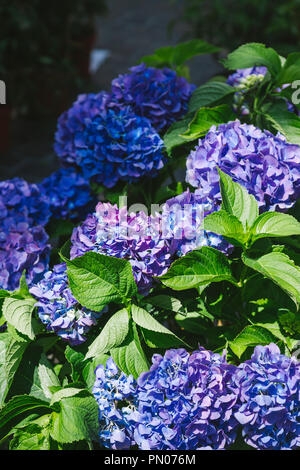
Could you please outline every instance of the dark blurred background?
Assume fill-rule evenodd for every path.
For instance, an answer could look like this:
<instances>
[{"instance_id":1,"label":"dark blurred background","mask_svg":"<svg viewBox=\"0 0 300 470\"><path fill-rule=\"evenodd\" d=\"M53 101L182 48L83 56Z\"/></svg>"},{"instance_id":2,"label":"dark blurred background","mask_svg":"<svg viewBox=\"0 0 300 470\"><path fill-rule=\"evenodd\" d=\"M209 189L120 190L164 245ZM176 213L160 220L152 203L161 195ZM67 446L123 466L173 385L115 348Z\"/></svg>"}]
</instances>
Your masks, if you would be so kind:
<instances>
[{"instance_id":1,"label":"dark blurred background","mask_svg":"<svg viewBox=\"0 0 300 470\"><path fill-rule=\"evenodd\" d=\"M1 31L0 36L0 80L6 81L7 105L0 105L0 178L24 177L30 181L38 181L59 167L52 148L57 118L61 112L68 108L78 93L108 89L113 78L137 63L142 56L152 53L157 48L194 38L200 38L223 48L218 56L203 56L195 58L191 64L191 80L198 85L223 70L218 59L242 43L253 41L262 42L275 48L283 55L299 49L300 35L300 0L177 0L53 0L49 2L38 0L0 0Z\"/></svg>"}]
</instances>

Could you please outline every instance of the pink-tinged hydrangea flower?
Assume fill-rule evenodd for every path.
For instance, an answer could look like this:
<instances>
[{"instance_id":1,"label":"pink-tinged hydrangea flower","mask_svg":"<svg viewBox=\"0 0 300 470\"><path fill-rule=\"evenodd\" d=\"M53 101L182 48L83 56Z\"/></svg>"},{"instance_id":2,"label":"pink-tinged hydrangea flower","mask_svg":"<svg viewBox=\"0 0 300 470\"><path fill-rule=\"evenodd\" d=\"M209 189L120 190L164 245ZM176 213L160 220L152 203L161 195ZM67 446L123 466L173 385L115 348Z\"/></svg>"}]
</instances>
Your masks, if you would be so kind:
<instances>
[{"instance_id":1,"label":"pink-tinged hydrangea flower","mask_svg":"<svg viewBox=\"0 0 300 470\"><path fill-rule=\"evenodd\" d=\"M71 168L66 169L61 169L51 174L49 177L45 178L39 186L41 190L48 200L52 217L59 219L69 219L79 218L82 214L87 213L87 206L92 201L92 197L90 187L85 178Z\"/></svg>"},{"instance_id":2,"label":"pink-tinged hydrangea flower","mask_svg":"<svg viewBox=\"0 0 300 470\"><path fill-rule=\"evenodd\" d=\"M203 140L199 140L198 144L187 158L187 166L186 181L198 189L198 193L206 200L212 203L221 203L221 198L217 166L256 197L261 211L274 210L286 210L293 206L299 194L300 182L300 146L288 143L284 137L278 133L275 137L270 131L263 131L251 125L242 124L237 120L217 127L213 126Z\"/></svg>"},{"instance_id":3,"label":"pink-tinged hydrangea flower","mask_svg":"<svg viewBox=\"0 0 300 470\"><path fill-rule=\"evenodd\" d=\"M209 246L229 254L233 248L223 237L203 230L200 228L205 217L216 210L219 210L219 206L211 201L206 201L201 195L200 191L192 193L188 190L181 194L166 201L163 208L162 215L164 235L168 238L178 240L178 255L181 256L194 249L204 246Z\"/></svg>"},{"instance_id":4,"label":"pink-tinged hydrangea flower","mask_svg":"<svg viewBox=\"0 0 300 470\"><path fill-rule=\"evenodd\" d=\"M92 326L96 324L102 313L91 311L80 305L74 297L68 285L67 273L65 264L54 265L53 270L45 273L43 279L30 288L30 293L39 301L35 304L38 308L38 314L42 322L46 325L48 330L54 332L64 340L67 341L72 345L77 345L86 341L86 335Z\"/></svg>"},{"instance_id":5,"label":"pink-tinged hydrangea flower","mask_svg":"<svg viewBox=\"0 0 300 470\"><path fill-rule=\"evenodd\" d=\"M148 67L143 63L130 69L130 73L120 76L112 81L112 95L115 100L126 105L130 105L136 113L149 119L154 128L158 131L164 130L174 122L180 119L188 111L188 102L192 93L196 87L188 83L185 78L177 76L176 72L167 68L159 69Z\"/></svg>"},{"instance_id":6,"label":"pink-tinged hydrangea flower","mask_svg":"<svg viewBox=\"0 0 300 470\"><path fill-rule=\"evenodd\" d=\"M119 208L108 203L99 203L94 214L89 216L78 228L74 229L71 240L72 244L70 253L72 259L81 255L88 251L95 251L102 254L128 260L132 267L135 280L141 294L146 294L152 286L154 276L160 276L166 272L172 261L172 257L176 252L178 245L177 240L167 239L161 236L161 216L147 216L142 211L135 214L128 214L126 207Z\"/></svg>"},{"instance_id":7,"label":"pink-tinged hydrangea flower","mask_svg":"<svg viewBox=\"0 0 300 470\"><path fill-rule=\"evenodd\" d=\"M48 242L48 237L44 229L41 225L36 225L32 226L24 219L22 215L13 214L13 217L8 217L1 221L0 228L0 289L14 290L18 288L21 276L24 270L26 270L26 278L29 283L39 278L48 268L50 249Z\"/></svg>"},{"instance_id":8,"label":"pink-tinged hydrangea flower","mask_svg":"<svg viewBox=\"0 0 300 470\"><path fill-rule=\"evenodd\" d=\"M227 364L224 357L201 348L190 355L184 349L168 350L163 357L157 354L152 357L153 364L148 372L142 373L136 382L119 371L112 359L108 360L105 368L101 364L96 370L96 379L93 392L99 406L100 434L100 442L107 447L117 449L135 446L144 450L178 450L224 449L234 441L238 422L234 416L238 406L238 389L231 382L236 367Z\"/></svg>"},{"instance_id":9,"label":"pink-tinged hydrangea flower","mask_svg":"<svg viewBox=\"0 0 300 470\"><path fill-rule=\"evenodd\" d=\"M81 95L70 110L66 112L59 118L57 131L55 135L55 150L64 165L72 165L80 169L87 180L92 179L109 187L113 187L119 180L133 182L144 176L152 177L164 166L165 158L162 152L163 148L163 141L151 125L148 119L136 115L129 106L123 107L111 100L110 95L103 92L96 95Z\"/></svg>"},{"instance_id":10,"label":"pink-tinged hydrangea flower","mask_svg":"<svg viewBox=\"0 0 300 470\"><path fill-rule=\"evenodd\" d=\"M235 416L243 427L243 435L247 444L261 450L287 450L300 448L300 364L293 358L289 358L281 354L279 349L274 343L267 346L257 346L251 359L239 366L234 376L234 382L239 389L241 405Z\"/></svg>"},{"instance_id":11,"label":"pink-tinged hydrangea flower","mask_svg":"<svg viewBox=\"0 0 300 470\"><path fill-rule=\"evenodd\" d=\"M19 221L21 217L27 223L31 225L45 225L48 221L51 215L47 198L36 184L31 184L20 178L14 178L10 180L0 182L0 225L8 217L17 217Z\"/></svg>"}]
</instances>

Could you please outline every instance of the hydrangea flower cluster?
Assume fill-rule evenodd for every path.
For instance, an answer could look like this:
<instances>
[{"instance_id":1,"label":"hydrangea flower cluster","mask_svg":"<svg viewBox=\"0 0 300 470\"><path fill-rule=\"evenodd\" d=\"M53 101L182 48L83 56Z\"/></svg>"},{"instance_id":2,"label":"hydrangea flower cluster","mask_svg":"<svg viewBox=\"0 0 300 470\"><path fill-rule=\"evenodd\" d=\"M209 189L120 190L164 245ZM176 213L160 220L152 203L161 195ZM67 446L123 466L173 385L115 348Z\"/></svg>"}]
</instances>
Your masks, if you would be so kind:
<instances>
[{"instance_id":1,"label":"hydrangea flower cluster","mask_svg":"<svg viewBox=\"0 0 300 470\"><path fill-rule=\"evenodd\" d=\"M240 398L241 406L235 416L243 427L243 435L247 444L262 450L289 450L300 446L300 363L296 362L294 358L289 358L281 354L279 349L274 343L267 346L257 346L251 359L240 365L235 373L234 381L241 392Z\"/></svg>"},{"instance_id":2,"label":"hydrangea flower cluster","mask_svg":"<svg viewBox=\"0 0 300 470\"><path fill-rule=\"evenodd\" d=\"M64 163L74 165L82 171L84 176L88 181L92 178L99 183L103 183L106 187L112 187L120 180L133 182L145 175L154 176L157 171L163 167L165 160L162 152L163 142L148 120L135 114L130 107L117 108L111 109L112 105L106 92L92 97L89 94L87 100L90 106L88 107L82 96L76 101L72 108L61 116L56 137L55 150ZM96 112L94 103L99 104ZM86 111L87 107L91 115Z\"/></svg>"},{"instance_id":3,"label":"hydrangea flower cluster","mask_svg":"<svg viewBox=\"0 0 300 470\"><path fill-rule=\"evenodd\" d=\"M237 120L215 127L213 125L203 140L199 140L198 145L189 155L187 159L187 166L186 181L196 188L205 200L215 203L221 203L221 197L219 185L218 167L236 181L244 186L252 194L256 197L261 211L274 210L286 210L293 206L299 194L300 182L300 147L286 142L285 138L279 133L275 136L268 131L263 131L251 125L242 124Z\"/></svg>"},{"instance_id":4,"label":"hydrangea flower cluster","mask_svg":"<svg viewBox=\"0 0 300 470\"><path fill-rule=\"evenodd\" d=\"M47 198L52 216L57 219L78 218L86 208L88 204L92 199L90 187L85 178L80 174L72 169L66 169L62 168L43 180L43 181L40 185L40 189Z\"/></svg>"},{"instance_id":5,"label":"hydrangea flower cluster","mask_svg":"<svg viewBox=\"0 0 300 470\"><path fill-rule=\"evenodd\" d=\"M187 112L189 99L196 86L188 83L185 78L177 76L175 71L167 68L159 69L152 67L147 67L144 63L130 69L130 73L120 76L112 81L112 95L117 101L126 105L130 105L136 113L149 119L154 128L158 131L164 130L168 127L175 121L180 119Z\"/></svg>"},{"instance_id":6,"label":"hydrangea flower cluster","mask_svg":"<svg viewBox=\"0 0 300 470\"><path fill-rule=\"evenodd\" d=\"M227 83L231 86L237 88L242 91L247 91L251 88L259 84L264 78L267 72L267 68L263 66L256 66L242 69L238 69L232 74L227 78Z\"/></svg>"},{"instance_id":7,"label":"hydrangea flower cluster","mask_svg":"<svg viewBox=\"0 0 300 470\"><path fill-rule=\"evenodd\" d=\"M23 271L26 270L26 278L28 282L32 282L33 280L37 279L47 270L50 252L50 247L48 243L48 236L41 225L31 225L21 217L13 216L1 221L0 228L0 288L12 291L17 289Z\"/></svg>"},{"instance_id":8,"label":"hydrangea flower cluster","mask_svg":"<svg viewBox=\"0 0 300 470\"><path fill-rule=\"evenodd\" d=\"M48 237L43 227L48 222L50 215L48 200L35 184L30 184L19 178L0 182L0 288L11 290L15 290L18 286L23 271L26 270L27 277L27 281L31 282L41 276L43 272L47 269L50 251L50 247L48 244Z\"/></svg>"},{"instance_id":9,"label":"hydrangea flower cluster","mask_svg":"<svg viewBox=\"0 0 300 470\"><path fill-rule=\"evenodd\" d=\"M188 190L166 201L162 213L163 232L165 237L178 240L178 248L177 253L179 257L194 249L204 246L209 246L229 254L233 248L223 237L204 230L200 229L202 223L205 217L219 208L214 201L208 201L203 198L200 191L192 193Z\"/></svg>"},{"instance_id":10,"label":"hydrangea flower cluster","mask_svg":"<svg viewBox=\"0 0 300 470\"><path fill-rule=\"evenodd\" d=\"M132 267L136 283L141 294L147 294L152 285L152 276L160 276L166 272L172 261L172 257L176 252L178 245L177 240L168 239L161 236L161 219L160 215L148 216L143 212L128 214L126 206L120 209L115 205L108 203L99 203L94 214L89 216L80 226L74 229L71 240L72 244L70 254L72 259L81 255L88 251L95 251L102 254L119 258L128 259Z\"/></svg>"},{"instance_id":11,"label":"hydrangea flower cluster","mask_svg":"<svg viewBox=\"0 0 300 470\"><path fill-rule=\"evenodd\" d=\"M46 272L42 280L37 283L30 288L30 293L37 299L38 315L42 322L46 325L48 330L54 332L64 340L69 342L73 346L83 343L86 339L85 335L93 325L95 325L102 313L91 311L80 305L74 297L68 285L67 273L65 264L55 265L52 271Z\"/></svg>"},{"instance_id":12,"label":"hydrangea flower cluster","mask_svg":"<svg viewBox=\"0 0 300 470\"><path fill-rule=\"evenodd\" d=\"M155 354L152 359L153 364L149 371L141 374L137 381L121 372L110 357L105 366L100 365L95 369L96 378L93 393L99 405L100 443L106 447L114 449L127 449L135 446L144 450L166 450L225 449L234 442L238 428L242 427L242 433L247 444L260 450L286 450L300 448L300 364L293 359L282 355L275 343L268 346L256 346L251 359L237 367L227 364L224 356L212 353L202 348L190 354L182 349L166 351L164 357Z\"/></svg>"},{"instance_id":13,"label":"hydrangea flower cluster","mask_svg":"<svg viewBox=\"0 0 300 470\"><path fill-rule=\"evenodd\" d=\"M45 225L48 221L50 217L48 198L47 198L36 184L31 184L20 178L13 178L13 179L0 182L0 224L5 218L10 217L22 218L30 224Z\"/></svg>"},{"instance_id":14,"label":"hydrangea flower cluster","mask_svg":"<svg viewBox=\"0 0 300 470\"><path fill-rule=\"evenodd\" d=\"M136 382L119 371L112 359L108 360L105 369L102 364L96 368L96 379L93 392L99 406L100 434L100 442L107 447L117 449L135 446L143 450L225 449L234 441L237 422L233 414L237 411L238 389L231 382L236 367L227 364L224 357L201 348L190 355L184 349L168 350L163 357L156 354L152 360L153 364L148 372L142 373Z\"/></svg>"}]
</instances>

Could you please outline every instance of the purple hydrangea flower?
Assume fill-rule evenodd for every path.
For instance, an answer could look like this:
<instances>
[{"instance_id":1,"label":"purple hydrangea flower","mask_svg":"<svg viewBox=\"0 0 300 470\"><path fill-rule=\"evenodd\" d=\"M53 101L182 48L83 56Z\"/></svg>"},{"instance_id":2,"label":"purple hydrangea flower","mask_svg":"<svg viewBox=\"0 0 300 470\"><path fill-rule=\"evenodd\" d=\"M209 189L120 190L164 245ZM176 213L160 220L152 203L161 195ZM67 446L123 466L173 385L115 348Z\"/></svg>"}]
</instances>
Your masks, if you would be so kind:
<instances>
[{"instance_id":1,"label":"purple hydrangea flower","mask_svg":"<svg viewBox=\"0 0 300 470\"><path fill-rule=\"evenodd\" d=\"M210 246L226 253L230 253L233 248L223 237L201 229L200 228L205 216L220 208L213 201L207 202L201 195L200 191L192 193L188 190L181 194L166 201L162 214L164 235L168 238L178 240L178 255L181 256L194 249L204 246Z\"/></svg>"},{"instance_id":2,"label":"purple hydrangea flower","mask_svg":"<svg viewBox=\"0 0 300 470\"><path fill-rule=\"evenodd\" d=\"M224 357L201 348L190 355L184 349L168 350L163 357L156 354L152 360L153 364L149 372L142 373L136 382L119 371L111 359L107 363L106 368L101 364L96 370L96 380L93 391L100 408L100 442L109 448L128 448L135 445L144 450L166 450L225 449L235 440L237 421L233 415L238 408L238 390L231 380L236 368L228 364Z\"/></svg>"},{"instance_id":3,"label":"purple hydrangea flower","mask_svg":"<svg viewBox=\"0 0 300 470\"><path fill-rule=\"evenodd\" d=\"M40 185L41 190L46 196L49 203L52 216L58 219L75 218L79 218L82 213L86 212L87 205L92 199L90 187L87 181L77 172L70 168L71 169L61 169L53 173L48 177L44 179Z\"/></svg>"},{"instance_id":4,"label":"purple hydrangea flower","mask_svg":"<svg viewBox=\"0 0 300 470\"><path fill-rule=\"evenodd\" d=\"M92 178L99 183L103 183L106 187L113 187L119 180L133 182L146 175L153 176L164 166L165 158L162 153L163 142L148 120L135 114L129 106L122 109L112 101L107 93L101 93L97 95L80 96L71 109L65 113L59 118L57 131L55 137L55 150L65 165L74 165L80 169L87 180Z\"/></svg>"},{"instance_id":5,"label":"purple hydrangea flower","mask_svg":"<svg viewBox=\"0 0 300 470\"><path fill-rule=\"evenodd\" d=\"M99 203L96 208L96 212L88 217L78 228L74 229L71 239L72 244L70 253L72 259L81 255L88 251L95 251L102 254L119 258L127 259L131 264L136 283L141 294L147 294L152 285L153 276L160 276L166 272L172 261L172 257L176 252L178 244L175 240L165 238L161 236L161 218L159 215L155 216L147 216L142 211L135 214L128 214L125 206L119 210L117 206L106 203Z\"/></svg>"},{"instance_id":6,"label":"purple hydrangea flower","mask_svg":"<svg viewBox=\"0 0 300 470\"><path fill-rule=\"evenodd\" d=\"M284 137L279 133L275 136L268 131L263 131L251 125L242 124L237 120L217 127L213 126L202 141L200 138L197 146L189 155L187 159L187 166L186 181L198 189L198 193L206 200L214 204L221 203L221 198L217 166L256 197L261 211L274 210L286 210L293 206L299 194L300 182L300 146L288 143Z\"/></svg>"},{"instance_id":7,"label":"purple hydrangea flower","mask_svg":"<svg viewBox=\"0 0 300 470\"><path fill-rule=\"evenodd\" d=\"M14 290L18 288L21 276L24 270L26 270L26 280L30 283L39 278L48 268L50 249L48 242L48 237L44 229L41 225L32 226L24 219L22 214L18 215L14 214L1 221L0 228L0 289ZM26 206L24 210L26 213Z\"/></svg>"},{"instance_id":8,"label":"purple hydrangea flower","mask_svg":"<svg viewBox=\"0 0 300 470\"><path fill-rule=\"evenodd\" d=\"M238 88L242 91L247 90L260 83L264 78L267 72L267 68L263 66L256 66L242 69L238 69L232 74L227 78L227 83L231 86Z\"/></svg>"},{"instance_id":9,"label":"purple hydrangea flower","mask_svg":"<svg viewBox=\"0 0 300 470\"><path fill-rule=\"evenodd\" d=\"M10 180L0 182L0 223L2 226L4 218L11 217L17 217L20 221L22 216L22 219L31 225L45 225L48 221L50 217L50 213L48 201L44 194L39 189L38 185L28 183L24 180L19 178L14 178Z\"/></svg>"},{"instance_id":10,"label":"purple hydrangea flower","mask_svg":"<svg viewBox=\"0 0 300 470\"><path fill-rule=\"evenodd\" d=\"M251 359L239 366L234 376L234 382L240 390L240 396L241 404L240 408L235 414L236 419L243 425L243 435L247 444L262 450L287 450L300 447L300 364L293 358L289 358L281 354L279 349L274 343L267 346L257 346Z\"/></svg>"},{"instance_id":11,"label":"purple hydrangea flower","mask_svg":"<svg viewBox=\"0 0 300 470\"><path fill-rule=\"evenodd\" d=\"M72 345L77 345L83 343L86 339L85 335L93 325L95 325L102 313L95 312L87 309L81 306L74 297L68 285L67 273L65 264L54 265L53 270L45 273L43 279L30 288L30 293L39 301L35 304L38 308L38 314L42 322L47 325L47 329L54 332L64 340L69 342Z\"/></svg>"},{"instance_id":12,"label":"purple hydrangea flower","mask_svg":"<svg viewBox=\"0 0 300 470\"><path fill-rule=\"evenodd\" d=\"M159 131L167 128L175 121L179 120L188 111L188 102L192 93L196 87L188 83L185 78L177 76L175 72L167 68L159 69L148 67L144 64L139 65L131 68L129 74L121 75L112 81L112 94L115 100L121 103L131 106L138 115L148 118L155 129Z\"/></svg>"}]
</instances>

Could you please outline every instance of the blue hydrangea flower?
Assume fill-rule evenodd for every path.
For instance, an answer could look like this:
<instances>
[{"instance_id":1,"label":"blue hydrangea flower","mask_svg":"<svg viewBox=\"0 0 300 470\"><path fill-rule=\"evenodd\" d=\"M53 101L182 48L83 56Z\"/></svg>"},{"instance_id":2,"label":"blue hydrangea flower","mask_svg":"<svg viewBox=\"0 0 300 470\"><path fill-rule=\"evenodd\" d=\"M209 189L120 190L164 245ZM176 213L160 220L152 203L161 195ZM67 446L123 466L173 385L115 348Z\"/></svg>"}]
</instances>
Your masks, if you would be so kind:
<instances>
[{"instance_id":1,"label":"blue hydrangea flower","mask_svg":"<svg viewBox=\"0 0 300 470\"><path fill-rule=\"evenodd\" d=\"M275 136L268 131L263 131L251 125L242 124L237 120L217 127L213 126L203 140L199 140L198 144L187 158L187 166L186 181L198 189L198 193L206 200L214 204L221 203L221 198L217 166L236 181L244 186L252 194L256 197L261 211L274 210L286 210L293 206L299 194L300 180L300 147L289 143L279 133Z\"/></svg>"},{"instance_id":2,"label":"blue hydrangea flower","mask_svg":"<svg viewBox=\"0 0 300 470\"><path fill-rule=\"evenodd\" d=\"M88 106L82 96L75 102L72 108L61 116L58 123L58 129L55 136L55 150L65 165L71 164L79 168L87 180L92 179L109 187L113 187L119 180L133 182L146 175L153 176L164 166L165 158L162 152L163 142L151 125L148 119L136 115L129 106L121 109L111 101L106 93L101 93L95 97L87 96Z\"/></svg>"},{"instance_id":3,"label":"blue hydrangea flower","mask_svg":"<svg viewBox=\"0 0 300 470\"><path fill-rule=\"evenodd\" d=\"M227 78L227 83L231 86L237 88L242 91L246 91L262 82L267 72L267 68L263 66L256 66L242 69L238 69L232 74Z\"/></svg>"},{"instance_id":4,"label":"blue hydrangea flower","mask_svg":"<svg viewBox=\"0 0 300 470\"><path fill-rule=\"evenodd\" d=\"M20 178L14 178L10 180L0 182L0 226L7 217L17 217L19 221L21 217L27 223L31 225L44 225L48 222L50 215L49 205L46 197L36 184L31 184Z\"/></svg>"},{"instance_id":5,"label":"blue hydrangea flower","mask_svg":"<svg viewBox=\"0 0 300 470\"><path fill-rule=\"evenodd\" d=\"M53 173L42 181L40 188L47 198L49 203L52 216L58 219L78 218L85 212L88 205L92 200L91 190L89 185L85 178L82 175L70 168L71 169L61 169Z\"/></svg>"},{"instance_id":6,"label":"blue hydrangea flower","mask_svg":"<svg viewBox=\"0 0 300 470\"><path fill-rule=\"evenodd\" d=\"M247 444L261 450L288 450L300 447L300 364L293 358L289 358L281 354L279 349L274 343L267 346L257 346L251 359L239 366L234 376L234 381L240 392L241 406L235 414L236 419L243 425L243 435Z\"/></svg>"},{"instance_id":7,"label":"blue hydrangea flower","mask_svg":"<svg viewBox=\"0 0 300 470\"><path fill-rule=\"evenodd\" d=\"M166 201L164 205L162 214L163 226L163 233L166 238L178 240L178 256L184 255L194 249L204 246L209 246L229 254L233 248L223 237L200 229L204 219L207 215L219 209L218 205L211 201L206 201L201 195L200 191L192 193L188 190L181 194Z\"/></svg>"},{"instance_id":8,"label":"blue hydrangea flower","mask_svg":"<svg viewBox=\"0 0 300 470\"><path fill-rule=\"evenodd\" d=\"M106 368L101 364L96 370L96 379L93 392L99 405L100 431L100 442L107 447L116 449L134 446L144 450L167 450L224 449L235 440L237 422L234 416L238 405L238 389L232 384L232 377L235 371L235 367L227 364L224 357L201 348L190 355L183 349L166 351L164 357L155 354L152 360L153 364L149 371L141 374L136 382L119 371L111 359L107 363Z\"/></svg>"},{"instance_id":9,"label":"blue hydrangea flower","mask_svg":"<svg viewBox=\"0 0 300 470\"><path fill-rule=\"evenodd\" d=\"M135 214L128 214L126 207L119 209L109 203L99 203L94 214L89 216L80 226L74 229L71 239L72 244L70 253L72 259L81 255L88 251L95 251L102 254L119 258L128 259L132 267L136 283L141 294L146 294L152 286L154 276L160 276L166 272L172 261L172 257L176 252L178 244L175 240L163 238L161 234L161 216L147 216L142 211Z\"/></svg>"},{"instance_id":10,"label":"blue hydrangea flower","mask_svg":"<svg viewBox=\"0 0 300 470\"><path fill-rule=\"evenodd\" d=\"M46 272L43 279L30 288L30 293L39 301L35 304L38 308L38 314L42 322L46 325L48 330L54 332L64 340L69 342L72 345L77 345L82 343L86 340L85 336L91 327L96 324L102 313L91 311L80 305L74 297L68 285L67 273L65 264L54 265L54 270Z\"/></svg>"},{"instance_id":11,"label":"blue hydrangea flower","mask_svg":"<svg viewBox=\"0 0 300 470\"><path fill-rule=\"evenodd\" d=\"M44 229L41 225L32 226L24 219L22 214L18 215L13 212L13 215L1 220L0 227L0 289L14 290L18 288L21 276L24 270L26 270L26 278L29 283L40 278L43 273L48 269L48 265L50 253L50 247L48 243L48 237Z\"/></svg>"},{"instance_id":12,"label":"blue hydrangea flower","mask_svg":"<svg viewBox=\"0 0 300 470\"><path fill-rule=\"evenodd\" d=\"M138 115L148 118L155 129L159 131L167 128L174 122L180 119L188 111L188 102L192 93L196 87L188 83L185 78L177 76L176 72L167 68L159 69L148 67L143 63L130 69L130 73L120 76L112 81L112 94L114 99L119 102L131 106Z\"/></svg>"}]
</instances>

